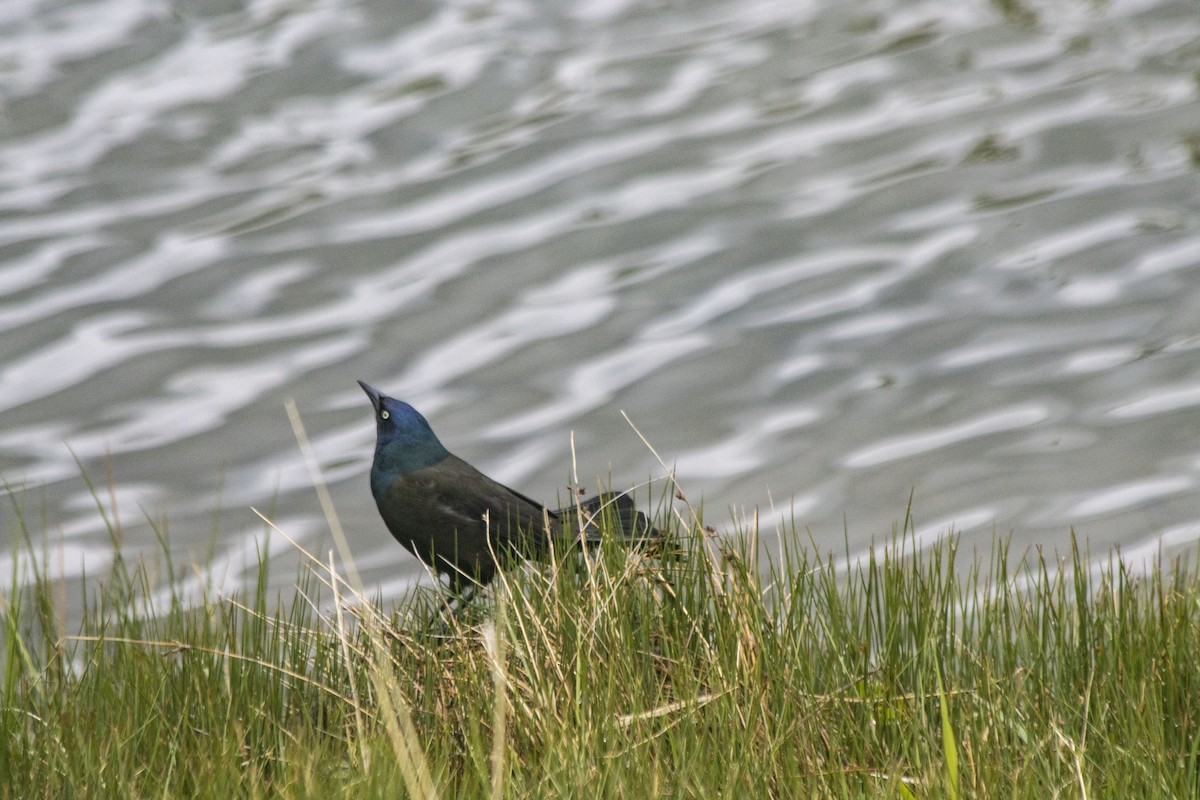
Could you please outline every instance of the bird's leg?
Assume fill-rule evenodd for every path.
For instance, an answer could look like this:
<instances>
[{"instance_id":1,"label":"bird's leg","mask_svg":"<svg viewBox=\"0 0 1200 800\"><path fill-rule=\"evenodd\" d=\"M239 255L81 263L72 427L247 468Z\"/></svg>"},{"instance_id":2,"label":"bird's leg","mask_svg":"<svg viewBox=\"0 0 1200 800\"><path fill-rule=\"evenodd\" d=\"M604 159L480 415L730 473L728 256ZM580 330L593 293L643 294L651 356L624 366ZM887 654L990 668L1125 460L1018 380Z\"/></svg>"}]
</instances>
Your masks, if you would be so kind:
<instances>
[{"instance_id":1,"label":"bird's leg","mask_svg":"<svg viewBox=\"0 0 1200 800\"><path fill-rule=\"evenodd\" d=\"M438 613L429 620L426 632L436 638L447 639L453 638L454 632L458 629L460 617L474 595L478 587L470 583L465 587L453 582L447 591L440 593L441 606Z\"/></svg>"},{"instance_id":2,"label":"bird's leg","mask_svg":"<svg viewBox=\"0 0 1200 800\"><path fill-rule=\"evenodd\" d=\"M467 581L464 586L461 584L453 589L454 595L453 599L449 604L452 612L455 617L468 607L480 588L479 584L472 581Z\"/></svg>"},{"instance_id":3,"label":"bird's leg","mask_svg":"<svg viewBox=\"0 0 1200 800\"><path fill-rule=\"evenodd\" d=\"M431 620L431 629L437 628L443 636L449 635L452 627L457 628L462 615L481 588L478 583L468 580L452 580L448 589L441 597L442 601L442 607L441 612L435 620Z\"/></svg>"}]
</instances>

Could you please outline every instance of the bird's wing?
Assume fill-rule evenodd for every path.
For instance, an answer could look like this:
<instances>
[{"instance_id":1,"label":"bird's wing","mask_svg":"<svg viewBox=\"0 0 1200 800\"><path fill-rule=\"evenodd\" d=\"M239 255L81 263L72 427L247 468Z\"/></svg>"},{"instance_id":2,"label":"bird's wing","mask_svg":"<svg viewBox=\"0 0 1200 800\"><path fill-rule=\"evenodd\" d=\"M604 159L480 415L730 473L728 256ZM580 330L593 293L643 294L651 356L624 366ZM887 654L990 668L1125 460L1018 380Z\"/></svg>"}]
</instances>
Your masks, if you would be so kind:
<instances>
[{"instance_id":1,"label":"bird's wing","mask_svg":"<svg viewBox=\"0 0 1200 800\"><path fill-rule=\"evenodd\" d=\"M544 540L547 516L557 531L556 515L534 500L495 481L456 456L451 455L427 472L427 477L434 482L431 493L450 515L479 524L486 512L494 536L502 541L512 541L519 534L532 536L534 541Z\"/></svg>"}]
</instances>

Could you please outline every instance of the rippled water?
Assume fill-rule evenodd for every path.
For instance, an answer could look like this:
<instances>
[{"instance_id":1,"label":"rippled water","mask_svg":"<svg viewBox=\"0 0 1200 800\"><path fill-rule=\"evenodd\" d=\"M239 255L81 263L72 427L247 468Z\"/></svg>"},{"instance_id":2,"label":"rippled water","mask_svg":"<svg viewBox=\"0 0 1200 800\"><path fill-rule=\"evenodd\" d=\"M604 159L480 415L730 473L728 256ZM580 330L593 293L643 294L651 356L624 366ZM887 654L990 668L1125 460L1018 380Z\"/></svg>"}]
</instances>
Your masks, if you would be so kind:
<instances>
[{"instance_id":1,"label":"rippled water","mask_svg":"<svg viewBox=\"0 0 1200 800\"><path fill-rule=\"evenodd\" d=\"M568 482L572 432L584 482L610 472L615 485L635 484L663 471L619 413L625 410L719 526L736 510L796 520L821 547L858 552L902 519L910 491L922 543L959 530L972 545L1012 531L1015 548L1063 545L1072 525L1097 553L1118 542L1131 559L1200 541L1200 17L1193 2L830 3L714 0L696 3L350 2L46 2L18 0L0 8L0 477L16 488L55 572L101 574L108 563L108 538L75 459L102 485L108 457L126 545L145 549L164 519L176 549L213 561L213 581L240 581L258 546L288 552L248 509L269 508L281 526L320 552L329 542L283 403L295 398L366 576L391 594L419 572L378 521L365 481L374 436L369 408L353 379L363 378L421 408L453 451L528 493L551 500Z\"/></svg>"}]
</instances>

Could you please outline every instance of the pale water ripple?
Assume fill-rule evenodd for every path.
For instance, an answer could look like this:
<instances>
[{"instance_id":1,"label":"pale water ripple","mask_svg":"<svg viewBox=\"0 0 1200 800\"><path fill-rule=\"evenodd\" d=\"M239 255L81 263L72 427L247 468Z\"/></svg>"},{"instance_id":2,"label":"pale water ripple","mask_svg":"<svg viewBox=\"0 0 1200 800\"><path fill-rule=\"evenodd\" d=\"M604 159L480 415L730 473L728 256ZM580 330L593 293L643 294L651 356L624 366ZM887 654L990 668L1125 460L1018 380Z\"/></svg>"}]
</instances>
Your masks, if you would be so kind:
<instances>
[{"instance_id":1,"label":"pale water ripple","mask_svg":"<svg viewBox=\"0 0 1200 800\"><path fill-rule=\"evenodd\" d=\"M324 525L282 404L294 397L368 580L396 592L422 572L380 525L365 485L373 432L359 377L422 408L454 452L547 501L565 491L575 455L583 483L640 484L663 470L619 412L624 410L721 528L730 509L802 526L819 546L862 555L902 518L911 492L918 548L958 531L974 545L1011 530L1016 548L1064 545L1073 525L1098 554L1114 543L1138 559L1200 542L1200 411L1200 18L1191 0L1147 0L1049 5L705 0L681 8L606 0L556 7L511 0L488 4L257 0L233 10L139 0L92 3L19 0L0 7L0 476L49 522L45 542L60 575L101 573L111 561L100 505L119 518L130 549L153 549L158 524L181 553L211 560L184 591L245 580L256 542L283 556L248 508L273 509L297 538L321 550ZM80 462L100 487L94 498L80 476Z\"/></svg>"}]
</instances>

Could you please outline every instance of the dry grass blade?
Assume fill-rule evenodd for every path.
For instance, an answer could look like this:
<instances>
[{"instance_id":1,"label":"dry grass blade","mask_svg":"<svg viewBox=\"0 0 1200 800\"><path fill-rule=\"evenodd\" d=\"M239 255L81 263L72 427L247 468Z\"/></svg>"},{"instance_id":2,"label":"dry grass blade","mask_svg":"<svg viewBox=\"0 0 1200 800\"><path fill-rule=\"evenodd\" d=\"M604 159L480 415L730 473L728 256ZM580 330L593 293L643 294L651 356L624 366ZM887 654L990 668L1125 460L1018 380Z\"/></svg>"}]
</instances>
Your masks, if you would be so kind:
<instances>
[{"instance_id":1,"label":"dry grass blade","mask_svg":"<svg viewBox=\"0 0 1200 800\"><path fill-rule=\"evenodd\" d=\"M322 474L315 452L308 437L297 407L292 398L287 398L285 405L295 436L319 499L326 521L352 585L359 596L364 594L362 581L357 569L346 537Z\"/></svg>"}]
</instances>

